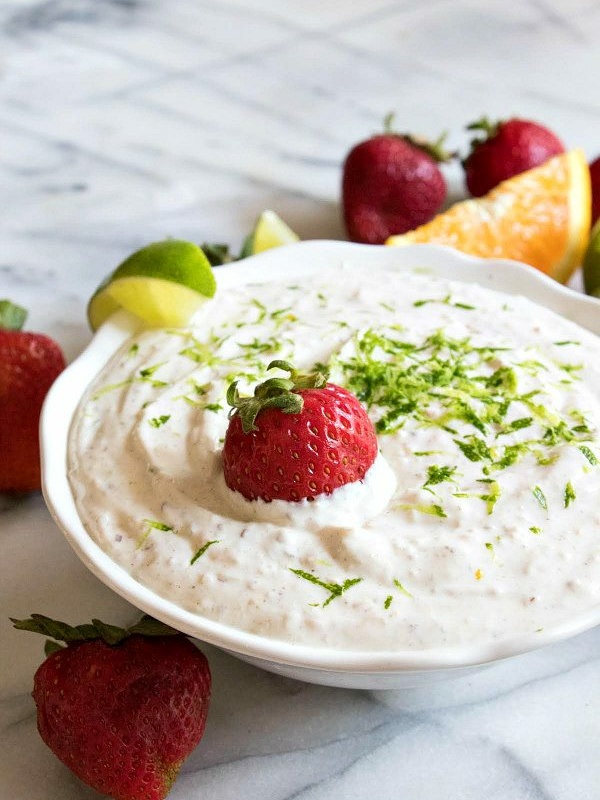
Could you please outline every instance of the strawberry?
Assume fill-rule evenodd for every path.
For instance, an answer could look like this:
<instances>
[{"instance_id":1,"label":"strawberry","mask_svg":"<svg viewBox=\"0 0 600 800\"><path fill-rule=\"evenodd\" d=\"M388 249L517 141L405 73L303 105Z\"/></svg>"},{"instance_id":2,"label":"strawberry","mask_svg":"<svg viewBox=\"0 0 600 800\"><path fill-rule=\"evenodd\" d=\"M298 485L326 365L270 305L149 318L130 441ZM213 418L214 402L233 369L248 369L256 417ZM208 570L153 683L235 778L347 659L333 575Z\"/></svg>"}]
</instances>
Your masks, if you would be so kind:
<instances>
[{"instance_id":1,"label":"strawberry","mask_svg":"<svg viewBox=\"0 0 600 800\"><path fill-rule=\"evenodd\" d=\"M28 492L40 489L40 458L38 429L41 406L47 392L56 377L65 368L65 359L58 345L46 335L20 331L26 317L25 310L3 299L0 303L0 454L0 492Z\"/></svg>"},{"instance_id":2,"label":"strawberry","mask_svg":"<svg viewBox=\"0 0 600 800\"><path fill-rule=\"evenodd\" d=\"M342 192L344 221L349 238L353 241L381 245L390 235L404 233L431 220L441 208L446 196L446 183L438 165L439 161L447 161L452 156L443 150L444 135L432 145L407 135L396 134L391 129L391 115L387 115L384 132L356 145L347 156L343 168Z\"/></svg>"},{"instance_id":3,"label":"strawberry","mask_svg":"<svg viewBox=\"0 0 600 800\"><path fill-rule=\"evenodd\" d=\"M484 136L472 140L470 153L463 162L467 188L473 196L478 197L486 194L502 181L540 165L552 157L565 151L562 142L547 128L535 122L516 118L492 123L486 117L467 126L467 130L483 132Z\"/></svg>"},{"instance_id":4,"label":"strawberry","mask_svg":"<svg viewBox=\"0 0 600 800\"><path fill-rule=\"evenodd\" d=\"M46 643L47 657L35 673L33 695L37 708L37 723L40 736L58 758L89 786L118 800L160 800L167 795L184 760L198 744L204 731L210 696L211 679L207 659L185 636L147 616L127 630L93 620L91 625L72 626L35 614L28 620L12 620L16 628L42 633L67 644L65 648L53 641Z\"/></svg>"},{"instance_id":5,"label":"strawberry","mask_svg":"<svg viewBox=\"0 0 600 800\"><path fill-rule=\"evenodd\" d=\"M589 165L590 170L592 201L592 210L591 221L593 226L598 219L600 219L600 155Z\"/></svg>"},{"instance_id":6,"label":"strawberry","mask_svg":"<svg viewBox=\"0 0 600 800\"><path fill-rule=\"evenodd\" d=\"M239 492L248 500L262 499L267 502L277 499L289 501L313 500L320 495L330 495L337 487L363 479L376 457L378 448L375 430L366 412L354 395L346 389L331 383L321 373L303 374L284 361L272 361L267 369L277 368L290 372L290 379L272 378L257 386L252 397L240 397L236 381L228 388L227 399L232 408L223 448L223 466L225 481L229 488Z\"/></svg>"}]
</instances>

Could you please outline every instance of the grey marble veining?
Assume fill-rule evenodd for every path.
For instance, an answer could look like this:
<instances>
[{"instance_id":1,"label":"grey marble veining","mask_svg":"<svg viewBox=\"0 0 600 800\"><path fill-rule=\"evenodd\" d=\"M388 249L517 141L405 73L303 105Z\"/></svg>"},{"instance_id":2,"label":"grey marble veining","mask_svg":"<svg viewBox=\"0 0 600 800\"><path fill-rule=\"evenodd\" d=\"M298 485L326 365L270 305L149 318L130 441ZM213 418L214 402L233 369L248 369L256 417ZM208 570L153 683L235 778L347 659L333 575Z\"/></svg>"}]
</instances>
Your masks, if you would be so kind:
<instances>
[{"instance_id":1,"label":"grey marble veining","mask_svg":"<svg viewBox=\"0 0 600 800\"><path fill-rule=\"evenodd\" d=\"M0 6L0 294L30 307L30 325L57 337L71 360L91 338L85 322L85 301L104 275L136 246L167 236L229 242L237 249L261 208L274 207L303 238L343 237L338 204L341 162L352 143L379 129L385 112L396 111L398 127L433 137L447 129L449 146L464 151L468 140L464 125L480 116L526 115L547 122L570 147L582 146L590 160L600 153L600 3L596 0L532 0L509 4L500 0L338 0L328 3L304 0L6 0ZM594 630L563 643L452 682L400 692L358 692L305 685L269 675L206 646L214 677L214 697L205 739L186 763L171 796L176 800L240 800L321 800L367 798L382 800L599 800L600 788L600 630ZM31 693L32 675L42 656L42 639L12 630L7 618L37 611L79 622L94 615L117 621L132 620L136 611L94 579L70 550L38 496L0 504L1 575L0 800L72 800L98 797L69 774L38 739ZM452 196L462 194L459 166L446 169Z\"/></svg>"}]
</instances>

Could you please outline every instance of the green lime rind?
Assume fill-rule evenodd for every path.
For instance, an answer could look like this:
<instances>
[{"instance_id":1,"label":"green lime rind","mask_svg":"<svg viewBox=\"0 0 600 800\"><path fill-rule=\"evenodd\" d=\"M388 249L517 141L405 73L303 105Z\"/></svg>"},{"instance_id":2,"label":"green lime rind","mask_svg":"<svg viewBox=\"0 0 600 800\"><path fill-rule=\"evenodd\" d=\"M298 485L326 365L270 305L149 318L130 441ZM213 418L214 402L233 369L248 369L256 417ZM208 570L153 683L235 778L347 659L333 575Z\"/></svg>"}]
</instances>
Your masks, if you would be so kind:
<instances>
[{"instance_id":1,"label":"green lime rind","mask_svg":"<svg viewBox=\"0 0 600 800\"><path fill-rule=\"evenodd\" d=\"M216 281L207 257L198 245L182 240L169 239L150 244L133 253L117 267L105 283L117 278L130 277L148 277L166 279L179 283L208 297L212 297L216 290Z\"/></svg>"},{"instance_id":2,"label":"green lime rind","mask_svg":"<svg viewBox=\"0 0 600 800\"><path fill-rule=\"evenodd\" d=\"M111 282L110 275L98 287L90 299L88 303L86 312L88 321L92 331L96 331L105 320L118 310L120 306L104 291Z\"/></svg>"},{"instance_id":3,"label":"green lime rind","mask_svg":"<svg viewBox=\"0 0 600 800\"><path fill-rule=\"evenodd\" d=\"M111 295L111 286L130 278L141 279L148 278L155 282L164 281L171 284L178 284L188 290L206 298L214 296L216 289L216 281L209 260L200 247L194 243L182 240L170 239L150 244L133 253L118 266L99 286L88 303L87 314L90 325L94 331L113 313L121 307L121 303ZM128 308L135 314L135 308Z\"/></svg>"},{"instance_id":4,"label":"green lime rind","mask_svg":"<svg viewBox=\"0 0 600 800\"><path fill-rule=\"evenodd\" d=\"M253 231L249 234L248 234L244 240L238 259L240 260L248 257L254 254L254 244L255 232Z\"/></svg>"},{"instance_id":5,"label":"green lime rind","mask_svg":"<svg viewBox=\"0 0 600 800\"><path fill-rule=\"evenodd\" d=\"M587 294L595 297L600 298L600 220L598 220L593 228L591 232L589 244L583 260L583 269L584 287Z\"/></svg>"}]
</instances>

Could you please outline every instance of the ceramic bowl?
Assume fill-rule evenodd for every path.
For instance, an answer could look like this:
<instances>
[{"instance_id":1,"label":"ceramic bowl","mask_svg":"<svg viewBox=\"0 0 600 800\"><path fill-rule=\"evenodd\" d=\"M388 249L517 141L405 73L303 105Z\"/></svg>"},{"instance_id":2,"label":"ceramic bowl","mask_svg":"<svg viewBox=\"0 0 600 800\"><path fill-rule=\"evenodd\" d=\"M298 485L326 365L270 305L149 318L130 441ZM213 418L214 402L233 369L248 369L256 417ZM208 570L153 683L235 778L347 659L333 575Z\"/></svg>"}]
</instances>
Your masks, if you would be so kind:
<instances>
[{"instance_id":1,"label":"ceramic bowl","mask_svg":"<svg viewBox=\"0 0 600 800\"><path fill-rule=\"evenodd\" d=\"M247 633L188 612L135 580L100 549L84 528L77 511L67 477L67 439L74 412L85 389L119 345L136 331L140 324L127 312L119 312L104 324L85 351L58 378L47 397L41 419L42 472L44 497L54 518L79 557L100 580L143 611L200 640L211 643L240 658L275 673L310 682L343 687L382 689L419 685L452 677L575 635L600 623L600 606L536 633L476 645L382 652L337 651L297 645ZM421 245L392 248L358 245L340 242L311 241L271 250L242 262L218 269L219 288L285 275L297 280L312 273L321 273L343 262L369 270L382 266L408 272L417 271L528 297L600 335L600 302L559 285L532 268L514 262L476 259L447 248Z\"/></svg>"}]
</instances>

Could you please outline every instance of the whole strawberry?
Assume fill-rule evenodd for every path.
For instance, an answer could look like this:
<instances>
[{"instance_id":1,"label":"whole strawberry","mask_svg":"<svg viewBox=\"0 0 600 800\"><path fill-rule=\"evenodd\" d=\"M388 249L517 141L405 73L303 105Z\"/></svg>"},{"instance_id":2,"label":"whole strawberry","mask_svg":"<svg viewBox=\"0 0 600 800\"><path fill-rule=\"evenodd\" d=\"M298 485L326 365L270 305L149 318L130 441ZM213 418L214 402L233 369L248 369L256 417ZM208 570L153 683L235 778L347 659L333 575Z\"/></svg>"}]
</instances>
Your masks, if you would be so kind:
<instances>
[{"instance_id":1,"label":"whole strawberry","mask_svg":"<svg viewBox=\"0 0 600 800\"><path fill-rule=\"evenodd\" d=\"M391 131L391 116L387 116L385 126L385 132L360 143L353 148L346 158L343 168L342 195L344 221L349 238L353 241L381 245L390 235L405 233L431 220L441 208L447 193L446 182L437 164L452 157L442 149L444 135L434 145L419 141L407 135L400 135Z\"/></svg>"},{"instance_id":2,"label":"whole strawberry","mask_svg":"<svg viewBox=\"0 0 600 800\"><path fill-rule=\"evenodd\" d=\"M47 745L81 780L98 791L118 800L160 800L167 795L184 760L200 741L204 731L210 696L211 679L207 659L185 636L148 617L126 630L93 619L92 624L73 627L36 614L27 620L12 620L16 628L42 633L65 643L66 647L47 641L47 657L35 674L33 695L37 708L38 731Z\"/></svg>"},{"instance_id":3,"label":"whole strawberry","mask_svg":"<svg viewBox=\"0 0 600 800\"><path fill-rule=\"evenodd\" d=\"M600 155L589 165L591 182L592 208L591 222L593 226L598 219L600 219Z\"/></svg>"},{"instance_id":4,"label":"whole strawberry","mask_svg":"<svg viewBox=\"0 0 600 800\"><path fill-rule=\"evenodd\" d=\"M267 502L277 499L289 501L311 500L320 495L329 495L339 486L362 480L376 458L378 446L374 428L366 412L352 393L341 387L327 382L321 373L302 374L285 361L272 361L267 369L277 368L290 372L290 379L272 378L257 386L252 397L240 397L236 381L229 387L227 398L232 410L223 450L223 467L226 485L249 500L261 499Z\"/></svg>"},{"instance_id":5,"label":"whole strawberry","mask_svg":"<svg viewBox=\"0 0 600 800\"><path fill-rule=\"evenodd\" d=\"M40 457L38 433L40 410L47 391L57 376L65 368L65 359L58 345L50 338L42 334L20 331L26 319L26 311L7 300L0 300L0 454L0 492L26 492L40 489Z\"/></svg>"},{"instance_id":6,"label":"whole strawberry","mask_svg":"<svg viewBox=\"0 0 600 800\"><path fill-rule=\"evenodd\" d=\"M481 132L483 136L479 136L472 140L470 153L463 162L467 187L472 196L478 197L486 194L501 182L523 172L538 166L557 154L564 152L564 145L549 129L535 122L516 118L492 123L486 117L467 126L467 130Z\"/></svg>"}]
</instances>

